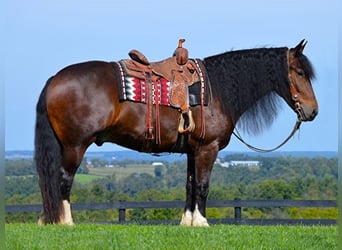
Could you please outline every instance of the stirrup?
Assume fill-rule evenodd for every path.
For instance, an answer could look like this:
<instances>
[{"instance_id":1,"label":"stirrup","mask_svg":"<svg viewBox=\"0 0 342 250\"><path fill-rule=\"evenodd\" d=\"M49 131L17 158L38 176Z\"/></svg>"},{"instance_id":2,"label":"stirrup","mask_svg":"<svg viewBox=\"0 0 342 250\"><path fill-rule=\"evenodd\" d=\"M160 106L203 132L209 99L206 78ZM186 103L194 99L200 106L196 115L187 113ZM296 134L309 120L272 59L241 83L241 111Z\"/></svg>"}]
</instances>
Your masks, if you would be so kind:
<instances>
[{"instance_id":1,"label":"stirrup","mask_svg":"<svg viewBox=\"0 0 342 250\"><path fill-rule=\"evenodd\" d=\"M178 132L181 134L186 133L190 133L194 131L195 127L195 123L192 116L192 112L193 111L189 110L186 112L181 114L180 117L180 121L178 129ZM189 123L187 126L184 116L186 116L188 117L188 121L187 122Z\"/></svg>"}]
</instances>

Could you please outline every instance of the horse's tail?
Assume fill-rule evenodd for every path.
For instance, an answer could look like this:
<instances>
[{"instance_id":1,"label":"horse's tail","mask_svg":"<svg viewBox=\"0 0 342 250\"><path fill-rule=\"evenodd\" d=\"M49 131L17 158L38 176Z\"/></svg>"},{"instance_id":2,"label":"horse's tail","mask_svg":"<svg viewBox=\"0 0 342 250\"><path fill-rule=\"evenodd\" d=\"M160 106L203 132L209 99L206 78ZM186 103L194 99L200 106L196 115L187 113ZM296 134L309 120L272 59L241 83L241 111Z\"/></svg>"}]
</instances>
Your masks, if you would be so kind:
<instances>
[{"instance_id":1,"label":"horse's tail","mask_svg":"<svg viewBox=\"0 0 342 250\"><path fill-rule=\"evenodd\" d=\"M62 198L60 186L62 159L61 146L57 137L49 121L47 112L46 97L47 89L52 78L50 77L40 95L36 108L35 142L35 157L36 167L39 178L39 184L41 191L43 203L43 214L39 222L44 224L59 223L60 215L63 213Z\"/></svg>"}]
</instances>

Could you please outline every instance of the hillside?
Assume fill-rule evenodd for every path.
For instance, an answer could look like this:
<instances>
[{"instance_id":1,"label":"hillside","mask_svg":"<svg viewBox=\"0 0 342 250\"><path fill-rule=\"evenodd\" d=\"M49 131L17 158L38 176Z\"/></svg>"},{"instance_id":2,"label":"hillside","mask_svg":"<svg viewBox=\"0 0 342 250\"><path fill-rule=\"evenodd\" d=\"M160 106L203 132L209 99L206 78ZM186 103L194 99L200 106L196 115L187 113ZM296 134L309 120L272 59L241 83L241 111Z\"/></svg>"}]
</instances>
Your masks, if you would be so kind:
<instances>
[{"instance_id":1,"label":"hillside","mask_svg":"<svg viewBox=\"0 0 342 250\"><path fill-rule=\"evenodd\" d=\"M159 156L154 155L130 150L124 150L120 151L100 152L86 152L86 159L93 159L95 158L109 160L116 159L114 160L120 161L129 159L133 159L137 161L161 161L172 162L186 159L186 156L181 154L164 153ZM310 158L317 157L323 157L328 158L337 157L337 152L333 151L278 151L270 153L259 153L248 151L242 152L236 152L224 150L219 153L219 157L223 158L228 155L242 154L247 156L262 157L290 156L301 157L306 157ZM15 151L5 151L5 159L13 160L24 159L33 159L33 151L13 150Z\"/></svg>"}]
</instances>

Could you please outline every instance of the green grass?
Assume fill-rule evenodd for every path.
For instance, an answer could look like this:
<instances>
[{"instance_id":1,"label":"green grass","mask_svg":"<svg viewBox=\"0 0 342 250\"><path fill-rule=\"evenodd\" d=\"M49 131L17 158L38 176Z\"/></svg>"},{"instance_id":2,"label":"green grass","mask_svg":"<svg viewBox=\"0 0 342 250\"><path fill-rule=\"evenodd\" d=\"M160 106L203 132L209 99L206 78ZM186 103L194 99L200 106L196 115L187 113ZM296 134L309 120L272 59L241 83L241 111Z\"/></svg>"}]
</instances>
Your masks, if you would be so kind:
<instances>
[{"instance_id":1,"label":"green grass","mask_svg":"<svg viewBox=\"0 0 342 250\"><path fill-rule=\"evenodd\" d=\"M139 165L133 164L123 167L117 166L110 168L90 168L89 171L89 175L104 176L102 177L109 176L110 176L114 174L117 179L118 180L122 178L125 178L129 176L134 173L139 173L137 174L145 173L149 174L153 176L155 175L154 171L154 167L153 167L149 164L144 165L144 164Z\"/></svg>"},{"instance_id":2,"label":"green grass","mask_svg":"<svg viewBox=\"0 0 342 250\"><path fill-rule=\"evenodd\" d=\"M87 224L77 225L73 227L65 226L39 226L35 224L5 224L6 249L95 249L178 249L280 249L337 249L337 226L245 226L223 225L214 225L208 228L190 228L178 226L166 225L97 225Z\"/></svg>"},{"instance_id":3,"label":"green grass","mask_svg":"<svg viewBox=\"0 0 342 250\"><path fill-rule=\"evenodd\" d=\"M87 184L91 183L94 180L100 178L104 178L101 176L85 174L76 174L75 177L75 181L79 183L84 185Z\"/></svg>"},{"instance_id":4,"label":"green grass","mask_svg":"<svg viewBox=\"0 0 342 250\"><path fill-rule=\"evenodd\" d=\"M139 173L137 174L145 173L149 174L153 176L155 175L154 171L154 167L153 167L149 164L144 165L144 164L140 165L132 164L124 167L117 166L110 168L90 168L89 170L89 174L76 174L75 176L75 180L77 183L84 184L88 184L92 182L92 181L96 179L105 177L115 175L117 181L118 180L128 177L129 176L134 173Z\"/></svg>"}]
</instances>

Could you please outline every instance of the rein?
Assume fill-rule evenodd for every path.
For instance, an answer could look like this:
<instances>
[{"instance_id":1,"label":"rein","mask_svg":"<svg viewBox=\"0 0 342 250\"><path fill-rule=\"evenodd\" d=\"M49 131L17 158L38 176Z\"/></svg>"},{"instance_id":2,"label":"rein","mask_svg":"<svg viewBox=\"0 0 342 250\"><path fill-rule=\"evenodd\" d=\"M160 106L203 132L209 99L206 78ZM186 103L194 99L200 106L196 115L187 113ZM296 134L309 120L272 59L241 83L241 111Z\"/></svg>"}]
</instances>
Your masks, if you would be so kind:
<instances>
[{"instance_id":1,"label":"rein","mask_svg":"<svg viewBox=\"0 0 342 250\"><path fill-rule=\"evenodd\" d=\"M298 119L295 124L289 136L281 143L277 146L273 148L269 149L261 149L256 147L249 144L244 140L243 139L235 127L236 133L234 130L233 133L237 139L247 146L250 149L257 152L261 153L265 153L274 151L278 149L288 142L291 137L293 137L296 132L300 127L301 121L302 120Z\"/></svg>"}]
</instances>

